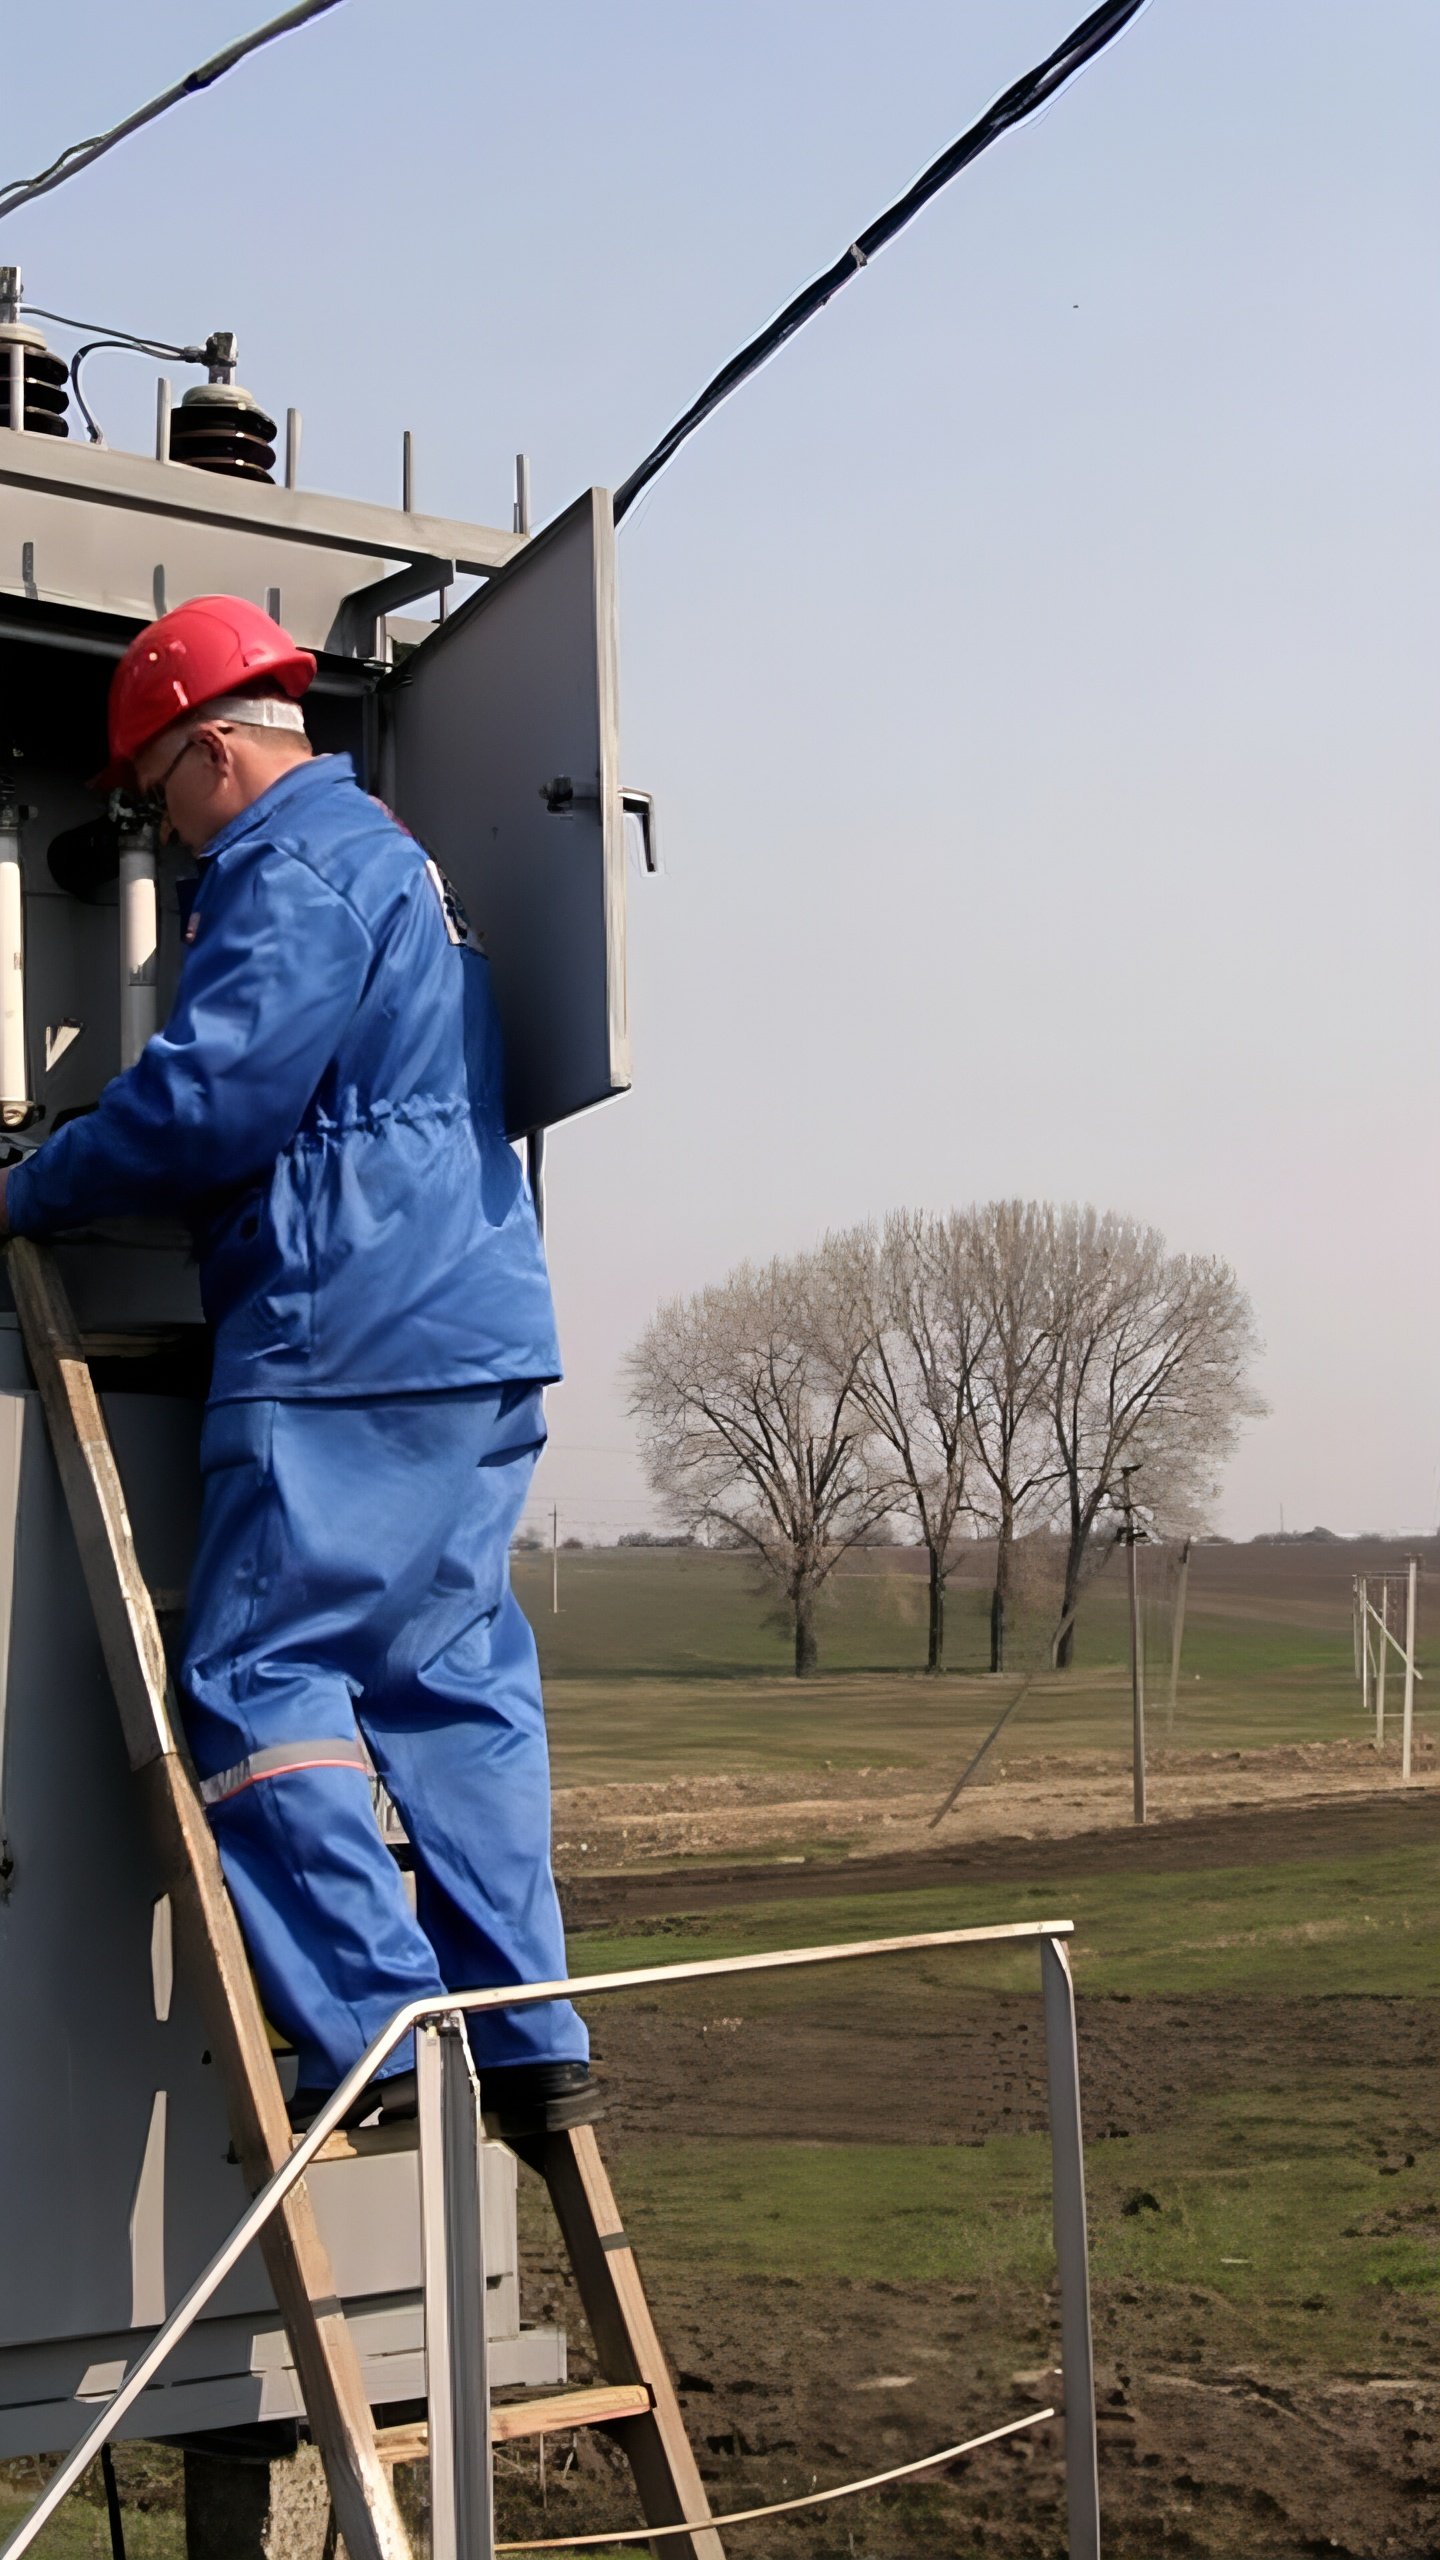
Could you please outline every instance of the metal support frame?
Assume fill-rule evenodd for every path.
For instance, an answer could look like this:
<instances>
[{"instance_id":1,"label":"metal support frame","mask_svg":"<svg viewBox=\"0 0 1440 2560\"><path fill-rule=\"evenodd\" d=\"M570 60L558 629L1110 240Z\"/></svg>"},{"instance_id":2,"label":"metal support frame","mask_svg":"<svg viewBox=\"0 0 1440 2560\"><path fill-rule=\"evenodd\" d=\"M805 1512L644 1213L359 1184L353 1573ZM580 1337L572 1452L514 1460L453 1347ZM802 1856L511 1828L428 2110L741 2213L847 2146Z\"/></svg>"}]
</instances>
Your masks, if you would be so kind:
<instances>
[{"instance_id":1,"label":"metal support frame","mask_svg":"<svg viewBox=\"0 0 1440 2560\"><path fill-rule=\"evenodd\" d=\"M175 468L144 456L73 444L57 438L21 435L0 442L0 486L8 485L219 530L264 534L274 540L401 561L454 560L462 572L486 576L510 562L524 546L514 533L299 490Z\"/></svg>"},{"instance_id":2,"label":"metal support frame","mask_svg":"<svg viewBox=\"0 0 1440 2560\"><path fill-rule=\"evenodd\" d=\"M246 2183L267 2202L253 2224L291 2346L305 2405L324 2460L337 2522L352 2560L408 2560L408 2538L378 2453L356 2343L343 2312L309 2192L287 2173L295 2155L269 2039L215 1846L187 1763L177 1745L166 1659L151 1594L141 1573L116 1461L73 1310L51 1254L22 1237L5 1249L10 1288L53 1447L55 1461L140 1803L225 2090L235 2148Z\"/></svg>"},{"instance_id":3,"label":"metal support frame","mask_svg":"<svg viewBox=\"0 0 1440 2560\"><path fill-rule=\"evenodd\" d=\"M463 2021L450 2016L426 2022L415 2035L419 2106L421 2227L431 2482L431 2560L492 2560L494 2544L493 2487L482 2188L484 2139L479 2088Z\"/></svg>"},{"instance_id":4,"label":"metal support frame","mask_svg":"<svg viewBox=\"0 0 1440 2560\"><path fill-rule=\"evenodd\" d=\"M484 2398L484 2282L480 2247L476 2087L461 2018L572 1997L590 2000L620 1991L976 1945L1033 1942L1040 1947L1051 2118L1053 2214L1059 2276L1070 2560L1100 2560L1097 2454L1077 2039L1073 1987L1063 1942L1074 1930L1070 1921L1044 1919L626 1970L552 1982L453 1994L404 2006L354 2066L141 2354L2 2549L0 2560L19 2560L243 2255L295 2187L378 2069L411 2033L417 2036L423 2209L446 2235L437 2255L427 2235L426 2314L444 2323L443 2376L431 2367L432 2493L437 2517L435 2560L492 2560L489 2467L476 2449L488 2441L488 2414L455 2397L469 2390ZM692 2548L706 2560L714 2523L696 2514ZM456 2539L439 2539L442 2509ZM660 2523L661 2548L672 2539Z\"/></svg>"},{"instance_id":5,"label":"metal support frame","mask_svg":"<svg viewBox=\"0 0 1440 2560\"><path fill-rule=\"evenodd\" d=\"M1354 1576L1354 1637L1357 1669L1362 1690L1362 1714L1368 1724L1373 1690L1375 1722L1374 1741L1377 1751L1384 1748L1388 1662L1393 1649L1404 1672L1401 1730L1401 1781L1407 1784L1412 1780L1415 1686L1425 1678L1416 1661L1419 1557L1407 1557L1404 1577L1405 1633L1403 1644L1391 1625L1391 1585L1400 1583L1401 1575L1382 1571L1379 1577L1379 1607L1370 1597L1371 1576Z\"/></svg>"},{"instance_id":6,"label":"metal support frame","mask_svg":"<svg viewBox=\"0 0 1440 2560\"><path fill-rule=\"evenodd\" d=\"M1048 1936L1040 1945L1051 2134L1053 2223L1059 2277L1069 2560L1100 2560L1100 2526L1094 2369L1076 2019L1073 1982L1064 1943Z\"/></svg>"},{"instance_id":7,"label":"metal support frame","mask_svg":"<svg viewBox=\"0 0 1440 2560\"><path fill-rule=\"evenodd\" d=\"M340 653L372 660L379 655L380 627L384 616L433 593L443 593L454 583L458 566L452 558L422 556L407 566L350 593L342 605L333 638Z\"/></svg>"}]
</instances>

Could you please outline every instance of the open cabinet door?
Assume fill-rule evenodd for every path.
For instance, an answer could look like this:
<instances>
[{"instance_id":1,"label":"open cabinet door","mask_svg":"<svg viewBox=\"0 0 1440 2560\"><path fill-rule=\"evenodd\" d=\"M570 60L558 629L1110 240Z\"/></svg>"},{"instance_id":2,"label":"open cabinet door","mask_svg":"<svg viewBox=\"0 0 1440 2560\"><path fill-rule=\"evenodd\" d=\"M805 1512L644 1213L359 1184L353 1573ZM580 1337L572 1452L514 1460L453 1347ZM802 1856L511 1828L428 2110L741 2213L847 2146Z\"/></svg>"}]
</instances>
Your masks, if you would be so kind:
<instances>
[{"instance_id":1,"label":"open cabinet door","mask_svg":"<svg viewBox=\"0 0 1440 2560\"><path fill-rule=\"evenodd\" d=\"M490 960L506 1048L508 1127L513 1135L555 1123L628 1087L624 838L619 778L613 516L608 492L592 488L385 678L381 691L379 791L449 877Z\"/></svg>"}]
</instances>

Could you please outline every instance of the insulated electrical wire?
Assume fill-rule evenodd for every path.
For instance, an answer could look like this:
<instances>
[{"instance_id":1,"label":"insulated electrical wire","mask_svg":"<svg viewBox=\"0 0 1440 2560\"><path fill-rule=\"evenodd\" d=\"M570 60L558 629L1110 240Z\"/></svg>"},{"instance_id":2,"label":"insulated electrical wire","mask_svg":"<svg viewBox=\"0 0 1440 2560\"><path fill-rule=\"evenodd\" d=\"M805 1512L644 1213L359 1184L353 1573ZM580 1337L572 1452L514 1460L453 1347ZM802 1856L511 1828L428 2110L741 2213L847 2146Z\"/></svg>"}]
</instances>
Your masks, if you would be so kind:
<instances>
[{"instance_id":1,"label":"insulated electrical wire","mask_svg":"<svg viewBox=\"0 0 1440 2560\"><path fill-rule=\"evenodd\" d=\"M969 130L948 147L895 203L870 224L827 271L810 283L722 369L616 492L613 511L617 522L695 430L817 312L948 183L1003 134L1036 112L1123 30L1145 4L1145 0L1104 0L1045 60L1014 83Z\"/></svg>"},{"instance_id":2,"label":"insulated electrical wire","mask_svg":"<svg viewBox=\"0 0 1440 2560\"><path fill-rule=\"evenodd\" d=\"M32 316L78 332L93 332L70 358L70 384L92 444L104 446L105 438L84 396L80 378L83 362L89 354L105 348L192 363L205 363L208 350L202 345L184 346L92 322L86 322L27 303L26 311Z\"/></svg>"},{"instance_id":3,"label":"insulated electrical wire","mask_svg":"<svg viewBox=\"0 0 1440 2560\"><path fill-rule=\"evenodd\" d=\"M235 42L104 133L66 147L45 169L33 176L0 186L0 217L53 190L173 106L211 86L253 52L339 4L341 0L301 0L299 4Z\"/></svg>"},{"instance_id":4,"label":"insulated electrical wire","mask_svg":"<svg viewBox=\"0 0 1440 2560\"><path fill-rule=\"evenodd\" d=\"M138 348L127 339L112 337L100 337L89 340L75 351L70 361L70 387L86 426L90 442L103 447L105 440L103 433L85 397L81 382L81 371L85 359L94 352L108 348L128 352L156 353L160 351L147 348Z\"/></svg>"},{"instance_id":5,"label":"insulated electrical wire","mask_svg":"<svg viewBox=\"0 0 1440 2560\"><path fill-rule=\"evenodd\" d=\"M127 348L133 351L190 362L204 362L206 351L203 346L181 346L146 335L140 335L106 324L84 321L37 306L27 301L24 307L26 314L83 334L90 333L94 342Z\"/></svg>"}]
</instances>

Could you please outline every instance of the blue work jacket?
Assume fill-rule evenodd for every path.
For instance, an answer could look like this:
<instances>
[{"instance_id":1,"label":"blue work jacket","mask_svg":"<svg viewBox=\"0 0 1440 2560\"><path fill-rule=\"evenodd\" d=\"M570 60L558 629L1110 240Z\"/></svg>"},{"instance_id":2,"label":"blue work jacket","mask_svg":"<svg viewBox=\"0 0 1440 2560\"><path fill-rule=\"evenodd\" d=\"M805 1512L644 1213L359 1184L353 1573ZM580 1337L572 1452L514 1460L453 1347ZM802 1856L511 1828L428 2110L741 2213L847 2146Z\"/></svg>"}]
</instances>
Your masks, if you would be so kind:
<instances>
[{"instance_id":1,"label":"blue work jacket","mask_svg":"<svg viewBox=\"0 0 1440 2560\"><path fill-rule=\"evenodd\" d=\"M94 1111L71 1121L10 1175L8 1205L13 1232L37 1237L113 1215L182 1215L195 1235L205 1310L215 1332L213 1398L312 1398L442 1390L560 1374L544 1253L524 1172L503 1130L500 1038L486 962L422 846L356 784L349 758L330 755L295 766L213 839L203 859L173 1012L133 1067L106 1086Z\"/></svg>"}]
</instances>

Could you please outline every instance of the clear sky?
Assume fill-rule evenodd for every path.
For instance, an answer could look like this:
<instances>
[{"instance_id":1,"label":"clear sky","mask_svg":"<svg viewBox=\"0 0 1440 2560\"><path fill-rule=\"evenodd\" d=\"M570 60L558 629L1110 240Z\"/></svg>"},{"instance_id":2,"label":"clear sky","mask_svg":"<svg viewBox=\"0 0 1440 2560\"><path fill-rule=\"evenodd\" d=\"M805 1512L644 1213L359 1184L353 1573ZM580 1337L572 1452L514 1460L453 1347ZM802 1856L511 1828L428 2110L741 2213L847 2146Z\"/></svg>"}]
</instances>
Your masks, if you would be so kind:
<instances>
[{"instance_id":1,"label":"clear sky","mask_svg":"<svg viewBox=\"0 0 1440 2560\"><path fill-rule=\"evenodd\" d=\"M1155 1222L1176 1245L1229 1256L1256 1301L1271 1410L1229 1468L1221 1527L1433 1528L1440 1505L1437 1399L1437 497L1440 10L1415 0L1156 0L1063 98L957 182L687 448L620 533L625 777L659 793L667 874L632 884L633 1093L551 1141L551 1245L569 1368L537 1497L586 1538L645 1521L618 1363L657 1298L888 1207L1006 1194L1086 1198ZM309 485L396 498L401 428L415 430L419 505L505 524L516 449L531 452L539 522L591 481L615 484L730 352L1082 13L1079 0L748 0L351 0L5 227L36 302L172 337L238 328L244 380L273 407L301 406ZM112 120L264 14L238 0L8 0L7 176ZM86 375L112 442L150 445L152 368L102 354Z\"/></svg>"}]
</instances>

